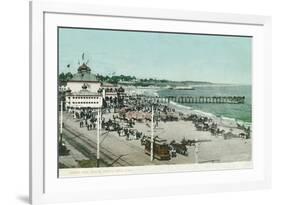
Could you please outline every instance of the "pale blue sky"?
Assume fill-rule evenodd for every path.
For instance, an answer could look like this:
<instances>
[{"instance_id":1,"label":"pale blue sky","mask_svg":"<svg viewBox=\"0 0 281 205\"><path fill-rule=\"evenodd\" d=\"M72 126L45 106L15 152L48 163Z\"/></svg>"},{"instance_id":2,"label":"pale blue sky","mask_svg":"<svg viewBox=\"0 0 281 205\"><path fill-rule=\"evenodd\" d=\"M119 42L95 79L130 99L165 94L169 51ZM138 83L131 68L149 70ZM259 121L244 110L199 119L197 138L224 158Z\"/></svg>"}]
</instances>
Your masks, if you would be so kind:
<instances>
[{"instance_id":1,"label":"pale blue sky","mask_svg":"<svg viewBox=\"0 0 281 205\"><path fill-rule=\"evenodd\" d=\"M237 37L225 36L203 35L137 32L84 29L59 28L59 72L77 72L78 61L82 62L81 57L82 53L85 52L85 59L89 59L89 65L93 72L108 75L114 72L118 75L133 75L139 78L152 78L174 80L208 81L218 83L226 83L251 84L251 52L252 42L250 37ZM66 65L70 64L69 69Z\"/></svg>"}]
</instances>

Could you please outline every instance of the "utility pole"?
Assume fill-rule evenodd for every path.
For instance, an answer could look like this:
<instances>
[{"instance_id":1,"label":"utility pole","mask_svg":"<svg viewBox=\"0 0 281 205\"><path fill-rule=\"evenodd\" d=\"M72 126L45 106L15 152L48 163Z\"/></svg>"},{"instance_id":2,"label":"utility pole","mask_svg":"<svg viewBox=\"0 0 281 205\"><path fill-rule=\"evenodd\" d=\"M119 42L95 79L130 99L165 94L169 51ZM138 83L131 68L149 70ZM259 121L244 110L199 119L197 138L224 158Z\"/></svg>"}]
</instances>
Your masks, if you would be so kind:
<instances>
[{"instance_id":1,"label":"utility pole","mask_svg":"<svg viewBox=\"0 0 281 205\"><path fill-rule=\"evenodd\" d=\"M63 102L61 99L61 109L60 124L60 139L59 142L61 146L62 144L62 136L63 122Z\"/></svg>"},{"instance_id":2,"label":"utility pole","mask_svg":"<svg viewBox=\"0 0 281 205\"><path fill-rule=\"evenodd\" d=\"M195 163L199 163L199 156L198 158L199 150L199 143L197 139L196 138L194 153L195 159Z\"/></svg>"},{"instance_id":3,"label":"utility pole","mask_svg":"<svg viewBox=\"0 0 281 205\"><path fill-rule=\"evenodd\" d=\"M154 122L153 124L154 118L154 108L152 104L152 108L151 121L151 154L150 152L151 156L151 161L153 161L153 154L154 156L153 150L154 138L153 140L154 136Z\"/></svg>"},{"instance_id":4,"label":"utility pole","mask_svg":"<svg viewBox=\"0 0 281 205\"><path fill-rule=\"evenodd\" d=\"M97 167L99 167L100 153L100 117L101 113L100 112L100 108L98 108L98 112L97 125Z\"/></svg>"}]
</instances>

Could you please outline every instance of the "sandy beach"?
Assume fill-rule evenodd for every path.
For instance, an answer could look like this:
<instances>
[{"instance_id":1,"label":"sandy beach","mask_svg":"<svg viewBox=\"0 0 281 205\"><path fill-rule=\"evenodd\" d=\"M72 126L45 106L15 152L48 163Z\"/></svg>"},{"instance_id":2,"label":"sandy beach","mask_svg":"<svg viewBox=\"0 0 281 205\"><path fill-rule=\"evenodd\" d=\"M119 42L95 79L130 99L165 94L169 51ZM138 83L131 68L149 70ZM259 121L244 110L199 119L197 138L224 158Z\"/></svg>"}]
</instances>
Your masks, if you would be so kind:
<instances>
[{"instance_id":1,"label":"sandy beach","mask_svg":"<svg viewBox=\"0 0 281 205\"><path fill-rule=\"evenodd\" d=\"M251 139L244 139L236 138L232 139L224 140L222 136L212 136L211 132L203 131L197 131L192 122L187 121L179 121L175 122L160 122L158 127L155 131L155 136L159 136L163 139L165 139L169 142L176 139L176 142L180 142L183 138L193 140L202 140L207 142L199 142L199 163L202 162L214 161L219 162L248 161L251 160L251 152L248 151L251 150ZM143 123L136 123L135 128L140 131L147 134L149 137L150 133L150 129ZM189 146L189 151L193 152L194 148ZM235 130L238 132L238 129Z\"/></svg>"},{"instance_id":2,"label":"sandy beach","mask_svg":"<svg viewBox=\"0 0 281 205\"><path fill-rule=\"evenodd\" d=\"M198 143L199 152L198 153L198 163L228 162L247 161L251 161L251 139L243 139L237 138L225 140L222 136L213 136L209 131L197 131L192 122L188 121L177 121L175 122L159 122L158 126L155 130L154 136L159 136L163 139L167 140L168 143L174 140L179 143L183 138L193 140L198 140L203 142ZM118 136L117 132L109 132L103 131L100 140L101 149L105 152L110 154L111 158L106 160L107 164L111 164L111 166L133 166L150 165L173 164L180 164L195 163L194 154L194 146L188 146L188 157L180 154L176 157L166 161L155 160L151 162L149 156L144 153L144 146L141 145L140 140L130 140L128 141L123 137ZM80 129L78 120L74 120L71 115L65 113L66 118L65 123L65 133L68 133L68 130L78 130L79 135L83 135L87 139L89 139L91 144L96 144L97 136L96 130L88 131L86 127ZM60 157L60 161L70 165L72 160L73 167L78 166L73 162L78 160L89 159L77 150L72 148L71 156ZM146 123L135 123L134 129L145 134L145 135L150 136L151 132ZM91 151L93 155L96 155L95 151L95 147L88 147ZM106 119L112 118L112 114L105 114Z\"/></svg>"}]
</instances>

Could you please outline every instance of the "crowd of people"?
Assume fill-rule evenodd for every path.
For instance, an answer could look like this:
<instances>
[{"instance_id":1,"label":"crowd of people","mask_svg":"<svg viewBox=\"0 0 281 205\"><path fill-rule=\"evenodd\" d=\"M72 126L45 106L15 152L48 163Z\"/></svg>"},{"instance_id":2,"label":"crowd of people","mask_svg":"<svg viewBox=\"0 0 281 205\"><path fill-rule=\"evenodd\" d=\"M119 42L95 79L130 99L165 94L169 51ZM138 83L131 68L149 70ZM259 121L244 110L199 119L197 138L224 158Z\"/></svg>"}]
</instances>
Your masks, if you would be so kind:
<instances>
[{"instance_id":1,"label":"crowd of people","mask_svg":"<svg viewBox=\"0 0 281 205\"><path fill-rule=\"evenodd\" d=\"M151 125L151 121L152 109L154 109L154 126L158 128L159 122L177 121L179 120L188 121L192 121L195 127L199 131L209 131L213 135L224 135L226 131L220 128L216 122L211 118L194 114L189 115L178 112L173 108L169 107L167 104L155 103L149 99L134 97L130 96L122 102L122 106L114 106L114 103L110 102L108 108L103 108L100 122L102 129L108 132L116 132L119 137L125 137L126 140L140 140L141 145L145 145L150 136L148 136L134 128L136 122L142 122L147 124L147 127ZM80 109L70 110L74 118L79 120L80 128L87 127L88 131L97 129L97 111L89 108ZM187 140L183 139L180 143L173 140L169 143L172 151L178 153L185 155L188 155L186 146L192 146L198 143L194 140ZM240 137L250 138L250 128L238 127L242 132ZM111 117L106 119L104 114L110 114Z\"/></svg>"}]
</instances>

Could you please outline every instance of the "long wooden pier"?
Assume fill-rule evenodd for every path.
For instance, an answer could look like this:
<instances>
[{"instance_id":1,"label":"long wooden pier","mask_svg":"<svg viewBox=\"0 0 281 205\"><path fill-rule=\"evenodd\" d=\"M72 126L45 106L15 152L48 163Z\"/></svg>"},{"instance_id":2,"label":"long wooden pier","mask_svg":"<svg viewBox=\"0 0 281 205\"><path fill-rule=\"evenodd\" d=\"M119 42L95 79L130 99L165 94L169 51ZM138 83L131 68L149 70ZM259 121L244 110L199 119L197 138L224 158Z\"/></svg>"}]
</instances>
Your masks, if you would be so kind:
<instances>
[{"instance_id":1,"label":"long wooden pier","mask_svg":"<svg viewBox=\"0 0 281 205\"><path fill-rule=\"evenodd\" d=\"M172 102L183 103L188 103L192 104L197 103L195 104L201 103L201 104L205 103L205 104L209 103L210 104L244 104L245 102L245 96L169 96L161 97L157 96L137 95L135 96L140 99L144 99L149 100L156 103L168 103Z\"/></svg>"}]
</instances>

